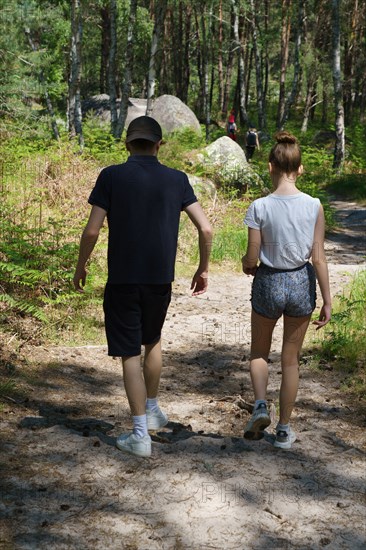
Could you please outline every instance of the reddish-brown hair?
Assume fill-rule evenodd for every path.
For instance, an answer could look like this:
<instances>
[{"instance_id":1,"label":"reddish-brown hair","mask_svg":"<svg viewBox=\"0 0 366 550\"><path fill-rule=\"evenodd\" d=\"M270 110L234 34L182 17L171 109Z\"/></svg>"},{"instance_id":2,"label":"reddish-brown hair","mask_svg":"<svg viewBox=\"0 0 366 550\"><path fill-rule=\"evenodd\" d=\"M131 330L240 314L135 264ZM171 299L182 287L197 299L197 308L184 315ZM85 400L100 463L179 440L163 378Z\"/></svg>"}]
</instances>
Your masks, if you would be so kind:
<instances>
[{"instance_id":1,"label":"reddish-brown hair","mask_svg":"<svg viewBox=\"0 0 366 550\"><path fill-rule=\"evenodd\" d=\"M274 136L277 143L271 149L269 157L269 162L282 172L289 174L297 171L301 164L301 151L296 137L285 131L281 131Z\"/></svg>"}]
</instances>

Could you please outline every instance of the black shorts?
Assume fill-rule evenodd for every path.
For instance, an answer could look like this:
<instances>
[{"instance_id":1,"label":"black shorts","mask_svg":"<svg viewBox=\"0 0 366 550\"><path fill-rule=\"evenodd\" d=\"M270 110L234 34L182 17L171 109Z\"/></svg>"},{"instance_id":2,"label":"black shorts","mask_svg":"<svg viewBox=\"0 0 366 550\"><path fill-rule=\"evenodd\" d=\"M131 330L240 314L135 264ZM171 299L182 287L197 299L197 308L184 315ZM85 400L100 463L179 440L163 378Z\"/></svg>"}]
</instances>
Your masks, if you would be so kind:
<instances>
[{"instance_id":1,"label":"black shorts","mask_svg":"<svg viewBox=\"0 0 366 550\"><path fill-rule=\"evenodd\" d=\"M105 327L108 345L108 355L118 357L135 356L141 354L141 345L153 344L159 341L163 325L171 298L171 284L106 284L104 300Z\"/></svg>"}]
</instances>

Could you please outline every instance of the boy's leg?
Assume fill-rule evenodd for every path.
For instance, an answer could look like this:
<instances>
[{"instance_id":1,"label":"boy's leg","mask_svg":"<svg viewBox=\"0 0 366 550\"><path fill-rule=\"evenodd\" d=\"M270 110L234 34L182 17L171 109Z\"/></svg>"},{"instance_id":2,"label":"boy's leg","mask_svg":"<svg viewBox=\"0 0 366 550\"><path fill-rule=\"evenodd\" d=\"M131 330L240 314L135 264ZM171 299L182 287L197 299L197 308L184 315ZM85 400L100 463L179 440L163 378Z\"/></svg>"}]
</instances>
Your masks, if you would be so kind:
<instances>
[{"instance_id":1,"label":"boy's leg","mask_svg":"<svg viewBox=\"0 0 366 550\"><path fill-rule=\"evenodd\" d=\"M282 378L280 392L280 418L279 423L282 425L287 425L289 421L295 402L297 394L299 381L299 356L303 341L310 321L311 315L300 317L291 317L284 315L284 323L283 342L281 358L282 370Z\"/></svg>"},{"instance_id":2,"label":"boy's leg","mask_svg":"<svg viewBox=\"0 0 366 550\"><path fill-rule=\"evenodd\" d=\"M136 356L122 357L124 384L132 415L137 416L146 415L146 389L145 382L142 375L141 368L141 355Z\"/></svg>"},{"instance_id":3,"label":"boy's leg","mask_svg":"<svg viewBox=\"0 0 366 550\"><path fill-rule=\"evenodd\" d=\"M251 331L252 335L251 340L250 372L255 398L255 400L265 400L268 381L268 357L270 350L273 330L278 319L270 319L260 315L252 309L251 324Z\"/></svg>"},{"instance_id":4,"label":"boy's leg","mask_svg":"<svg viewBox=\"0 0 366 550\"><path fill-rule=\"evenodd\" d=\"M144 377L147 395L147 398L155 398L157 397L162 367L162 363L161 340L153 344L145 345L145 353L143 365L143 375Z\"/></svg>"}]
</instances>

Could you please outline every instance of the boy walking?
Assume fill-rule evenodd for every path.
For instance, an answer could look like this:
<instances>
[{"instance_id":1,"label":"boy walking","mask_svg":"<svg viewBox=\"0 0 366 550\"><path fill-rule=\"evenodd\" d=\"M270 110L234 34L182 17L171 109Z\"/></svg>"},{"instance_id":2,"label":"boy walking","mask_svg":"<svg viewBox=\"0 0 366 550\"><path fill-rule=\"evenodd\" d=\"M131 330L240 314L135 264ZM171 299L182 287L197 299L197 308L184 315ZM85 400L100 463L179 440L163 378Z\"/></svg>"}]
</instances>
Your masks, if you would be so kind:
<instances>
[{"instance_id":1,"label":"boy walking","mask_svg":"<svg viewBox=\"0 0 366 550\"><path fill-rule=\"evenodd\" d=\"M133 120L127 129L126 146L130 154L126 163L110 166L102 170L89 199L92 208L88 222L81 237L79 257L74 278L75 289L81 292L86 280L86 263L93 250L106 216L108 220L108 276L104 298L105 325L109 355L122 358L124 384L133 419L133 433L117 437L117 447L121 450L137 456L147 457L151 455L151 439L147 430L155 430L167 424L169 418L159 408L157 397L162 366L161 332L171 297L171 284L174 279L174 271L180 214L183 209L197 228L199 239L200 262L191 284L194 296L207 291L209 257L213 230L195 196L186 174L160 164L157 158L162 139L162 129L152 117L142 116ZM141 345L146 348L141 372Z\"/></svg>"}]
</instances>

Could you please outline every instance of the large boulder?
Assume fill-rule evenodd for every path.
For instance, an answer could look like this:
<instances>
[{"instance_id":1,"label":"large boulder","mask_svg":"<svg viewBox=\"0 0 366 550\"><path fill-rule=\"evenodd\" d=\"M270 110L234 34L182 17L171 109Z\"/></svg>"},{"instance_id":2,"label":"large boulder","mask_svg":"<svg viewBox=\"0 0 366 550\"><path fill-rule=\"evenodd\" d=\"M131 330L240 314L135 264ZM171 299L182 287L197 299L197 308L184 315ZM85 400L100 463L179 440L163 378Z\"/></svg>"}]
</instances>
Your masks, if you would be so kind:
<instances>
[{"instance_id":1,"label":"large boulder","mask_svg":"<svg viewBox=\"0 0 366 550\"><path fill-rule=\"evenodd\" d=\"M263 187L263 181L247 161L244 151L237 143L227 136L223 136L209 145L203 150L203 154L198 155L197 160L210 170L214 174L216 185L227 189L234 189L241 193L245 193L250 187L255 186Z\"/></svg>"},{"instance_id":2,"label":"large boulder","mask_svg":"<svg viewBox=\"0 0 366 550\"><path fill-rule=\"evenodd\" d=\"M160 124L165 132L169 134L177 130L185 128L189 128L201 135L201 128L198 119L191 109L178 98L171 95L162 95L155 100L153 104L152 115Z\"/></svg>"},{"instance_id":3,"label":"large boulder","mask_svg":"<svg viewBox=\"0 0 366 550\"><path fill-rule=\"evenodd\" d=\"M223 136L212 143L205 148L204 153L206 157L206 162L214 165L229 164L232 166L236 165L247 164L246 156L242 148L237 143L227 136Z\"/></svg>"},{"instance_id":4,"label":"large boulder","mask_svg":"<svg viewBox=\"0 0 366 550\"><path fill-rule=\"evenodd\" d=\"M178 98L170 95L164 95L159 97L153 102L152 117L158 121L166 134L185 128L190 128L200 135L201 129L199 122L193 111ZM110 122L110 110L109 97L106 93L90 97L82 102L82 109L83 115L89 112L93 112L98 119L104 122ZM127 116L125 125L127 128L132 119L146 114L147 100L139 98L129 98ZM118 110L120 105L120 101L118 98L116 102Z\"/></svg>"}]
</instances>

